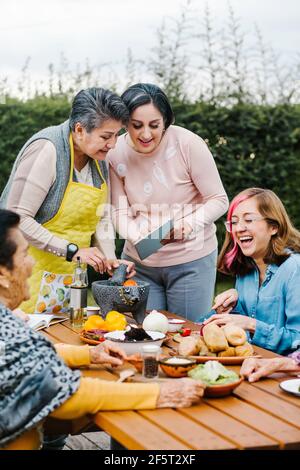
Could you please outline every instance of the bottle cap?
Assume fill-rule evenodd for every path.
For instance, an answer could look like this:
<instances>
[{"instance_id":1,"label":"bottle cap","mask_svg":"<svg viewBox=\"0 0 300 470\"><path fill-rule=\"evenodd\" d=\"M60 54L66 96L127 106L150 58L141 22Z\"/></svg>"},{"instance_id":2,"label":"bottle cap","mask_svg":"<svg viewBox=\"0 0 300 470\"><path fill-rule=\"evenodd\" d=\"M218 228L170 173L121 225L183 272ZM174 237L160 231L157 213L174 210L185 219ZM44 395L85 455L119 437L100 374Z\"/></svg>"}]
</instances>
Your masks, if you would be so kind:
<instances>
[{"instance_id":1,"label":"bottle cap","mask_svg":"<svg viewBox=\"0 0 300 470\"><path fill-rule=\"evenodd\" d=\"M156 345L146 345L142 346L142 348L143 352L148 353L153 352L151 353L155 353L159 351L160 350L160 346Z\"/></svg>"}]
</instances>

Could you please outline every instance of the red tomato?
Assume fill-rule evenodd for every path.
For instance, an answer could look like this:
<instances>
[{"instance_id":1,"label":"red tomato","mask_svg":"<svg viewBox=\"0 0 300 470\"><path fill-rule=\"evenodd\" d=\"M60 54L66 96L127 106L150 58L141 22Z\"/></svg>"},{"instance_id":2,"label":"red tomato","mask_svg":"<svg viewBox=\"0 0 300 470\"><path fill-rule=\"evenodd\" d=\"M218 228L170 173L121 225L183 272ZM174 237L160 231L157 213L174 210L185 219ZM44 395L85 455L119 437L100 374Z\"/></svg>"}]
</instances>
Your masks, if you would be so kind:
<instances>
[{"instance_id":1,"label":"red tomato","mask_svg":"<svg viewBox=\"0 0 300 470\"><path fill-rule=\"evenodd\" d=\"M184 337L192 335L191 334L191 329L189 328L184 328L179 331L179 333L182 334L180 335Z\"/></svg>"}]
</instances>

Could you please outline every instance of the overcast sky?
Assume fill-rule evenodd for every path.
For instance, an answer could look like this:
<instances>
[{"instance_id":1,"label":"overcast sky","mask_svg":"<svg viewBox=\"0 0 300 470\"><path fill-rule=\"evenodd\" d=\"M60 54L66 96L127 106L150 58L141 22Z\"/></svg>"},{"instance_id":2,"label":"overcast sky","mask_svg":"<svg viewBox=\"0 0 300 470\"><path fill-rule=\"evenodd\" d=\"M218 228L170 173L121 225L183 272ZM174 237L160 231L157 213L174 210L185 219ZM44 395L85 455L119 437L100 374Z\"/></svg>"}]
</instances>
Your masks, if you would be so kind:
<instances>
[{"instance_id":1,"label":"overcast sky","mask_svg":"<svg viewBox=\"0 0 300 470\"><path fill-rule=\"evenodd\" d=\"M62 51L71 64L83 63L87 57L93 65L109 62L124 62L129 47L136 58L145 59L149 54L150 49L155 45L156 36L155 32L165 16L178 17L183 0L0 0L0 76L7 75L12 77L19 73L26 60L30 56L30 72L39 75L47 74L48 63L58 64ZM254 23L258 26L266 42L282 55L287 62L294 59L300 45L300 0L231 0L230 2L241 22L244 30L249 36L254 35ZM206 0L219 26L227 20L228 0ZM193 5L197 12L194 16L202 20L205 0L193 0Z\"/></svg>"}]
</instances>

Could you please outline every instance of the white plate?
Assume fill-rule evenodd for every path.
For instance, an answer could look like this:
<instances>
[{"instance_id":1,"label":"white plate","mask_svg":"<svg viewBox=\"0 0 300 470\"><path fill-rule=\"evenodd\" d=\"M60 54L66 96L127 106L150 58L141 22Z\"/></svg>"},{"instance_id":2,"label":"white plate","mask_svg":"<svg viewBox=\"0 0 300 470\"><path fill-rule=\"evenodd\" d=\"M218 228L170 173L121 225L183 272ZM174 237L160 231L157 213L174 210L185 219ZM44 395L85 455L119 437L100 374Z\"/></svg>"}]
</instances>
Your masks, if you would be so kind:
<instances>
[{"instance_id":1,"label":"white plate","mask_svg":"<svg viewBox=\"0 0 300 470\"><path fill-rule=\"evenodd\" d=\"M159 332L151 331L146 330L147 334L153 339L151 340L135 341L124 341L125 336L125 331L115 331L104 334L104 337L109 340L116 341L121 348L125 351L127 355L141 353L141 349L143 345L154 345L161 346L163 341L165 337L165 334Z\"/></svg>"},{"instance_id":2,"label":"white plate","mask_svg":"<svg viewBox=\"0 0 300 470\"><path fill-rule=\"evenodd\" d=\"M300 379L293 379L289 380L286 380L280 383L279 385L281 389L287 392L295 395L300 397L300 390L299 392L300 384Z\"/></svg>"},{"instance_id":3,"label":"white plate","mask_svg":"<svg viewBox=\"0 0 300 470\"><path fill-rule=\"evenodd\" d=\"M125 330L114 330L116 331L109 332L103 335L108 339L113 339L119 341L124 341L125 337ZM161 340L165 338L165 334L161 333L162 332L150 331L146 330L146 333L151 337L153 341ZM143 341L134 341L135 343L137 342L141 342L145 344L145 343L144 339ZM130 341L125 341L128 342Z\"/></svg>"}]
</instances>

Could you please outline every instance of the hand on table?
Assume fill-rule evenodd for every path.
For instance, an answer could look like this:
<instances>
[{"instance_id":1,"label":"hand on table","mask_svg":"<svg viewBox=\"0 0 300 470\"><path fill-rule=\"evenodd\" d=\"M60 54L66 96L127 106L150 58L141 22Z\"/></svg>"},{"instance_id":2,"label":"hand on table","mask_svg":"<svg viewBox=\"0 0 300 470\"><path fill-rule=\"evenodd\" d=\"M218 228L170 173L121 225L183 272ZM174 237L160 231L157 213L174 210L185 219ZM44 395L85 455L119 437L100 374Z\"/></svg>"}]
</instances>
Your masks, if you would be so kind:
<instances>
[{"instance_id":1,"label":"hand on table","mask_svg":"<svg viewBox=\"0 0 300 470\"><path fill-rule=\"evenodd\" d=\"M238 294L237 290L232 288L232 289L227 290L216 296L214 300L214 304L211 308L216 311L217 314L226 313L230 313L235 306L236 306L238 299Z\"/></svg>"},{"instance_id":2,"label":"hand on table","mask_svg":"<svg viewBox=\"0 0 300 470\"><path fill-rule=\"evenodd\" d=\"M198 402L203 395L205 386L199 381L194 380L189 378L183 378L175 381L171 380L165 382L160 385L160 392L157 403L157 408L170 407L179 408L188 407Z\"/></svg>"},{"instance_id":3,"label":"hand on table","mask_svg":"<svg viewBox=\"0 0 300 470\"><path fill-rule=\"evenodd\" d=\"M297 370L297 366L300 371L299 365L298 367L294 360L290 358L286 357L275 357L277 358L259 359L251 358L245 359L243 363L239 374L247 378L249 382L255 382L261 378L277 372L288 370Z\"/></svg>"},{"instance_id":4,"label":"hand on table","mask_svg":"<svg viewBox=\"0 0 300 470\"><path fill-rule=\"evenodd\" d=\"M102 343L94 347L90 348L90 357L91 363L96 364L100 364L105 363L109 364L113 366L118 366L122 365L124 361L128 358L125 353L121 348L110 341L107 340Z\"/></svg>"}]
</instances>

